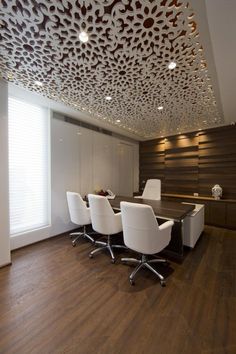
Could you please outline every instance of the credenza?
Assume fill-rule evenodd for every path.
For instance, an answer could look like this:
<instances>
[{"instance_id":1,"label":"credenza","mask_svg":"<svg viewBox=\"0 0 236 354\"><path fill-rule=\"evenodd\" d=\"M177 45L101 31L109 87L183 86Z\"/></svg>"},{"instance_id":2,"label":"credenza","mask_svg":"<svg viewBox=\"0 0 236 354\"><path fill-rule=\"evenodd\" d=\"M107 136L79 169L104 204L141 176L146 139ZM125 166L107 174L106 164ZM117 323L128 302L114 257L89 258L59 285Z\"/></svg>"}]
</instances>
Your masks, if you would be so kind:
<instances>
[{"instance_id":1,"label":"credenza","mask_svg":"<svg viewBox=\"0 0 236 354\"><path fill-rule=\"evenodd\" d=\"M162 193L162 200L175 201L183 202L187 202L195 204L205 204L205 224L210 225L232 229L236 229L236 200L232 199L225 199L215 200L214 198L205 196L196 196L176 194L168 194Z\"/></svg>"}]
</instances>

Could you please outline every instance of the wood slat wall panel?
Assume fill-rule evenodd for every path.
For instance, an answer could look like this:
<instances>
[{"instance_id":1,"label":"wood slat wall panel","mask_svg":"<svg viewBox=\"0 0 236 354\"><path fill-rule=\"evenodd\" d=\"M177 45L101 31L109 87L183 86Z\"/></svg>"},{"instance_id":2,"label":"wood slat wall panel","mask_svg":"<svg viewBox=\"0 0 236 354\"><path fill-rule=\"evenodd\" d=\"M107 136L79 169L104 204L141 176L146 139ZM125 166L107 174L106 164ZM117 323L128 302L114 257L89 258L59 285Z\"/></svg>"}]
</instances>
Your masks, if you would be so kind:
<instances>
[{"instance_id":1,"label":"wood slat wall panel","mask_svg":"<svg viewBox=\"0 0 236 354\"><path fill-rule=\"evenodd\" d=\"M165 143L165 189L166 193L179 193L183 194L187 192L191 193L197 192L198 188L198 178L196 177L198 170L198 136L192 135L188 136L177 136L169 138Z\"/></svg>"},{"instance_id":2,"label":"wood slat wall panel","mask_svg":"<svg viewBox=\"0 0 236 354\"><path fill-rule=\"evenodd\" d=\"M145 185L147 179L154 178L161 179L159 180L164 181L165 159L165 142L163 139L154 140L140 143L140 171L139 188L141 193ZM166 185L162 184L162 192L165 192L165 186Z\"/></svg>"},{"instance_id":3,"label":"wood slat wall panel","mask_svg":"<svg viewBox=\"0 0 236 354\"><path fill-rule=\"evenodd\" d=\"M203 134L199 134L199 193L204 194L208 193L212 186L217 183L221 185L223 189L223 196L226 198L236 198L236 130L234 126L232 126L227 129L222 130L207 131Z\"/></svg>"},{"instance_id":4,"label":"wood slat wall panel","mask_svg":"<svg viewBox=\"0 0 236 354\"><path fill-rule=\"evenodd\" d=\"M191 194L197 191L200 195L211 196L211 187L217 183L221 185L223 189L223 197L226 198L236 199L236 126L227 126L188 134L175 136L164 140L160 139L153 140L140 143L140 187L144 187L145 183L148 178L160 178L162 181L162 191L166 193Z\"/></svg>"}]
</instances>

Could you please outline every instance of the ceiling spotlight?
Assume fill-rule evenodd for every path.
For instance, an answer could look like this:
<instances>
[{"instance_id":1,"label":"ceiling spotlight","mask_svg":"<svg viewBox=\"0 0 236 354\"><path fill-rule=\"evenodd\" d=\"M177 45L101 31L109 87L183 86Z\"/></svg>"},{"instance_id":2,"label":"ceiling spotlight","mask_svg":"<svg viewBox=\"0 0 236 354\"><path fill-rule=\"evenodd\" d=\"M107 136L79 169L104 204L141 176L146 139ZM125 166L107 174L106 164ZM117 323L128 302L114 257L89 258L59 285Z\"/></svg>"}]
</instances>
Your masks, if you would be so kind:
<instances>
[{"instance_id":1,"label":"ceiling spotlight","mask_svg":"<svg viewBox=\"0 0 236 354\"><path fill-rule=\"evenodd\" d=\"M43 83L39 81L35 81L34 83L38 86L42 87L43 85Z\"/></svg>"},{"instance_id":2,"label":"ceiling spotlight","mask_svg":"<svg viewBox=\"0 0 236 354\"><path fill-rule=\"evenodd\" d=\"M80 32L79 36L79 40L84 43L86 43L89 39L89 37L87 33L83 31L81 32Z\"/></svg>"},{"instance_id":3,"label":"ceiling spotlight","mask_svg":"<svg viewBox=\"0 0 236 354\"><path fill-rule=\"evenodd\" d=\"M118 123L122 122L118 119L115 121Z\"/></svg>"},{"instance_id":4,"label":"ceiling spotlight","mask_svg":"<svg viewBox=\"0 0 236 354\"><path fill-rule=\"evenodd\" d=\"M159 110L163 110L164 107L163 106L159 106L158 109Z\"/></svg>"},{"instance_id":5,"label":"ceiling spotlight","mask_svg":"<svg viewBox=\"0 0 236 354\"><path fill-rule=\"evenodd\" d=\"M176 62L173 61L168 64L168 68L171 70L175 69L176 65L177 65Z\"/></svg>"},{"instance_id":6,"label":"ceiling spotlight","mask_svg":"<svg viewBox=\"0 0 236 354\"><path fill-rule=\"evenodd\" d=\"M106 96L105 99L109 101L113 98L110 96Z\"/></svg>"}]
</instances>

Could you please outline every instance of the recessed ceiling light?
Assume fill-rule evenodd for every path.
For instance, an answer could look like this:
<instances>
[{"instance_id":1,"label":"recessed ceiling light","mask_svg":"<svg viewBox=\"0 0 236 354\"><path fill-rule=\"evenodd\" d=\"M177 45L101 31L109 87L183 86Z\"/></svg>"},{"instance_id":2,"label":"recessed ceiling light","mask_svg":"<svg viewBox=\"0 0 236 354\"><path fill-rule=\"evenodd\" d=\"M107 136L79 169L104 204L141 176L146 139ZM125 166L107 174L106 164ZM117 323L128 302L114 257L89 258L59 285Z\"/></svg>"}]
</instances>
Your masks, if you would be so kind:
<instances>
[{"instance_id":1,"label":"recessed ceiling light","mask_svg":"<svg viewBox=\"0 0 236 354\"><path fill-rule=\"evenodd\" d=\"M109 101L113 98L110 96L106 96L105 99Z\"/></svg>"},{"instance_id":2,"label":"recessed ceiling light","mask_svg":"<svg viewBox=\"0 0 236 354\"><path fill-rule=\"evenodd\" d=\"M163 110L164 107L163 106L159 106L158 109L159 110Z\"/></svg>"},{"instance_id":3,"label":"recessed ceiling light","mask_svg":"<svg viewBox=\"0 0 236 354\"><path fill-rule=\"evenodd\" d=\"M120 120L118 119L115 121L118 123L120 123Z\"/></svg>"},{"instance_id":4,"label":"recessed ceiling light","mask_svg":"<svg viewBox=\"0 0 236 354\"><path fill-rule=\"evenodd\" d=\"M176 62L173 61L168 64L168 68L171 70L175 69L176 65L177 65Z\"/></svg>"},{"instance_id":5,"label":"recessed ceiling light","mask_svg":"<svg viewBox=\"0 0 236 354\"><path fill-rule=\"evenodd\" d=\"M84 43L86 43L89 39L89 38L88 34L84 31L82 31L81 33L80 31L79 37L80 41Z\"/></svg>"},{"instance_id":6,"label":"recessed ceiling light","mask_svg":"<svg viewBox=\"0 0 236 354\"><path fill-rule=\"evenodd\" d=\"M43 86L43 83L39 81L35 81L35 84L39 86Z\"/></svg>"}]
</instances>

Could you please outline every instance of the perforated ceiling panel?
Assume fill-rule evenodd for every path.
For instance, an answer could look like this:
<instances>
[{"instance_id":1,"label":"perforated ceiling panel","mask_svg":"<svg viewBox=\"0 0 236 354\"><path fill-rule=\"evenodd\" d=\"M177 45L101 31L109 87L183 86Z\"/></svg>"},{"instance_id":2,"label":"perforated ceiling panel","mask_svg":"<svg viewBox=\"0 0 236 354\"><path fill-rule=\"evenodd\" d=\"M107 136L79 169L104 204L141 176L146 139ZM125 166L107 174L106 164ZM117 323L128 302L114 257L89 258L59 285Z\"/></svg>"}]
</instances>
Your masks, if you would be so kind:
<instances>
[{"instance_id":1,"label":"perforated ceiling panel","mask_svg":"<svg viewBox=\"0 0 236 354\"><path fill-rule=\"evenodd\" d=\"M2 0L1 9L1 48L0 69L2 77L7 80L83 111L90 113L94 118L104 120L136 134L141 137L150 138L157 135L166 135L191 129L197 129L221 123L222 119L219 115L198 31L194 17L194 13L187 1L171 0L140 1L134 0L80 0L68 1ZM80 31L86 31L89 37L88 42L84 43L79 40ZM177 65L174 70L168 69L168 65L173 60ZM43 86L36 86L35 80L42 82ZM110 96L111 100L106 100L105 96ZM157 108L163 106L162 110Z\"/></svg>"}]
</instances>

